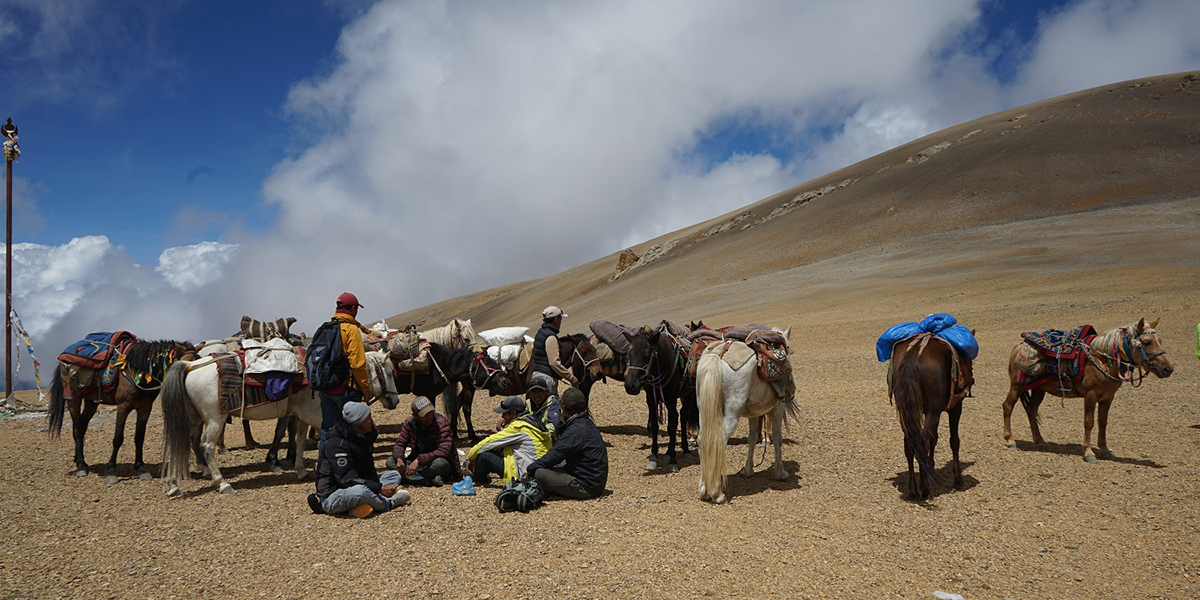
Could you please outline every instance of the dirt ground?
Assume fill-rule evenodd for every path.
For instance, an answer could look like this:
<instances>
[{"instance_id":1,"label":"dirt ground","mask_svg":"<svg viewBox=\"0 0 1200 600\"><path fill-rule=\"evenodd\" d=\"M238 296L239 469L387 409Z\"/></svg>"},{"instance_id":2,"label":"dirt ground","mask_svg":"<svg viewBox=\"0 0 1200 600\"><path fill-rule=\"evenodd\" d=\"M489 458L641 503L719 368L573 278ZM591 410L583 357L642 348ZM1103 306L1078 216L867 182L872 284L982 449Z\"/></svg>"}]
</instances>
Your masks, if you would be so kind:
<instances>
[{"instance_id":1,"label":"dirt ground","mask_svg":"<svg viewBox=\"0 0 1200 600\"><path fill-rule=\"evenodd\" d=\"M689 459L678 473L646 472L645 404L615 384L596 386L594 415L610 448L610 495L594 501L553 501L531 514L499 514L492 505L495 488L482 488L476 497L453 497L448 487L412 489L414 503L400 510L360 521L310 514L303 498L314 485L263 468L264 451L237 449L220 459L236 493L221 496L208 481L188 480L182 498L166 498L161 480L139 481L132 473L131 433L121 456L122 482L108 486L99 472L111 446L112 411L103 411L93 422L86 449L93 475L73 477L70 436L48 441L45 417L10 419L0 424L0 512L9 524L0 546L0 598L277 598L371 596L434 598L674 598L678 597L927 598L937 589L971 598L1192 598L1200 596L1200 516L1197 453L1200 448L1200 379L1193 354L1195 305L1186 304L1190 322L1164 321L1163 339L1177 369L1171 378L1120 391L1111 413L1110 444L1118 458L1093 465L1081 461L1082 403L1049 399L1043 406L1043 430L1050 447L1032 447L1027 421L1015 414L1016 450L1003 447L1000 406L1007 385L1002 365L1020 327L1013 309L985 305L959 319L980 331L975 398L967 398L961 428L965 490L946 490L924 505L903 500L906 477L901 438L872 347L882 316L836 323L839 345L813 335L813 324L849 316L836 311L810 314L801 328L802 349L795 358L802 418L788 430L784 454L787 481L772 480L770 451L749 480L732 474L746 457L744 423L734 437L727 464L732 503L718 507L696 499L699 466ZM1086 308L1101 331L1122 325L1141 302L1129 298ZM376 410L382 433L376 456L382 466L403 412ZM147 444L151 467L157 469L161 424L156 407ZM948 482L948 433L943 419L938 470ZM489 401L478 399L476 424L490 426ZM270 425L256 423L255 437L267 440ZM1153 302L1192 302L1181 296L1155 298ZM240 431L229 431L230 444L240 444Z\"/></svg>"}]
</instances>

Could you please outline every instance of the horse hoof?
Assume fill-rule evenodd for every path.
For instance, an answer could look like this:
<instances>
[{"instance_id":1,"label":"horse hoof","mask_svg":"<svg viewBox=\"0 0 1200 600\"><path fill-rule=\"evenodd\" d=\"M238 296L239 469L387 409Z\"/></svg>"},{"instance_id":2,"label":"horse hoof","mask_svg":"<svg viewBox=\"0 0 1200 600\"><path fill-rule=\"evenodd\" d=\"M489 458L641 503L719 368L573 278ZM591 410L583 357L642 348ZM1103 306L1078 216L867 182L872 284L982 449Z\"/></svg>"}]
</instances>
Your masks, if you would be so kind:
<instances>
[{"instance_id":1,"label":"horse hoof","mask_svg":"<svg viewBox=\"0 0 1200 600\"><path fill-rule=\"evenodd\" d=\"M284 470L281 466L277 465L271 465L270 468L271 472L276 473L282 473Z\"/></svg>"},{"instance_id":2,"label":"horse hoof","mask_svg":"<svg viewBox=\"0 0 1200 600\"><path fill-rule=\"evenodd\" d=\"M667 470L670 473L675 473L679 472L679 468L677 464L669 464Z\"/></svg>"},{"instance_id":3,"label":"horse hoof","mask_svg":"<svg viewBox=\"0 0 1200 600\"><path fill-rule=\"evenodd\" d=\"M1099 462L1097 458L1094 456L1089 455L1084 457L1085 462L1091 463L1094 464Z\"/></svg>"},{"instance_id":4,"label":"horse hoof","mask_svg":"<svg viewBox=\"0 0 1200 600\"><path fill-rule=\"evenodd\" d=\"M217 452L222 455L229 454L229 452L228 448L222 447L220 448L219 448Z\"/></svg>"},{"instance_id":5,"label":"horse hoof","mask_svg":"<svg viewBox=\"0 0 1200 600\"><path fill-rule=\"evenodd\" d=\"M308 478L309 473L307 471L297 472L297 480L302 481Z\"/></svg>"},{"instance_id":6,"label":"horse hoof","mask_svg":"<svg viewBox=\"0 0 1200 600\"><path fill-rule=\"evenodd\" d=\"M1007 449L1017 449L1017 445L1014 440L1014 442L1008 442L1005 444Z\"/></svg>"},{"instance_id":7,"label":"horse hoof","mask_svg":"<svg viewBox=\"0 0 1200 600\"><path fill-rule=\"evenodd\" d=\"M1106 450L1101 452L1097 455L1099 459L1108 460L1114 460L1115 458L1114 454L1110 451Z\"/></svg>"},{"instance_id":8,"label":"horse hoof","mask_svg":"<svg viewBox=\"0 0 1200 600\"><path fill-rule=\"evenodd\" d=\"M717 497L713 499L713 502L717 504L722 504L727 503L728 499L724 493L720 493Z\"/></svg>"},{"instance_id":9,"label":"horse hoof","mask_svg":"<svg viewBox=\"0 0 1200 600\"><path fill-rule=\"evenodd\" d=\"M167 490L166 494L168 497L172 497L177 496L181 494L181 489L176 486L172 486Z\"/></svg>"},{"instance_id":10,"label":"horse hoof","mask_svg":"<svg viewBox=\"0 0 1200 600\"><path fill-rule=\"evenodd\" d=\"M139 474L139 479L144 480L152 480L154 475L148 472L143 472Z\"/></svg>"},{"instance_id":11,"label":"horse hoof","mask_svg":"<svg viewBox=\"0 0 1200 600\"><path fill-rule=\"evenodd\" d=\"M75 476L80 477L85 477L89 475L89 473L87 469L80 469L75 472Z\"/></svg>"},{"instance_id":12,"label":"horse hoof","mask_svg":"<svg viewBox=\"0 0 1200 600\"><path fill-rule=\"evenodd\" d=\"M658 464L656 459L652 458L647 460L648 461L645 467L645 471L656 471L658 468Z\"/></svg>"},{"instance_id":13,"label":"horse hoof","mask_svg":"<svg viewBox=\"0 0 1200 600\"><path fill-rule=\"evenodd\" d=\"M119 478L115 475L107 475L105 480L107 484L115 484L119 482Z\"/></svg>"},{"instance_id":14,"label":"horse hoof","mask_svg":"<svg viewBox=\"0 0 1200 600\"><path fill-rule=\"evenodd\" d=\"M224 483L220 484L219 491L222 494L228 494L233 492L234 490L230 484L222 482Z\"/></svg>"}]
</instances>

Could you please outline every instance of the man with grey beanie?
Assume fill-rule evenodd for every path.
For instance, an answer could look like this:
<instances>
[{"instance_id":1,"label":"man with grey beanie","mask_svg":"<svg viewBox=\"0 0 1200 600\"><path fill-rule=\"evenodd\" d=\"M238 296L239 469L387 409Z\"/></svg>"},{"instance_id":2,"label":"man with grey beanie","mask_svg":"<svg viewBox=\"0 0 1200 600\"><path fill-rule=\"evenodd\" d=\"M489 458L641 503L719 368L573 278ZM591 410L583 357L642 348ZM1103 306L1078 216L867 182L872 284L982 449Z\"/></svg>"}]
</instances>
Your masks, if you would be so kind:
<instances>
[{"instance_id":1,"label":"man with grey beanie","mask_svg":"<svg viewBox=\"0 0 1200 600\"><path fill-rule=\"evenodd\" d=\"M317 491L308 498L309 506L315 514L348 514L356 518L363 518L374 512L385 512L408 503L410 495L406 490L398 489L401 477L398 471L387 471L381 476L377 473L373 459L373 447L378 435L372 419L370 407L362 402L351 401L345 403L341 410L341 420L334 424L319 453L317 469Z\"/></svg>"}]
</instances>

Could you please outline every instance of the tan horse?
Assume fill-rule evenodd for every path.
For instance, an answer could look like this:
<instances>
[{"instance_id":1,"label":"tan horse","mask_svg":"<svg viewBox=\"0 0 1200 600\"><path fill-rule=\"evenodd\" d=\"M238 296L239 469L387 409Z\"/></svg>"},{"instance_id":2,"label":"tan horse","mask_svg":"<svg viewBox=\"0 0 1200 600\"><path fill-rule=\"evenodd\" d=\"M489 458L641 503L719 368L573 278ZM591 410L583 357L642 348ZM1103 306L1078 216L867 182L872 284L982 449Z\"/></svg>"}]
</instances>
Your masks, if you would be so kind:
<instances>
[{"instance_id":1,"label":"tan horse","mask_svg":"<svg viewBox=\"0 0 1200 600\"><path fill-rule=\"evenodd\" d=\"M1021 343L1014 348L1009 361L1010 390L1003 406L1005 444L1009 447L1016 447L1011 428L1011 415L1018 398L1022 401L1029 420L1034 443L1040 445L1045 443L1038 426L1038 408L1046 393L1061 397L1084 398L1084 427L1083 448L1084 460L1090 463L1098 462L1091 445L1091 435L1097 406L1099 406L1099 428L1097 440L1100 458L1111 459L1113 455L1107 446L1106 433L1109 408L1118 389L1127 381L1136 386L1148 370L1160 378L1170 377L1174 367L1166 355L1156 330L1158 319L1148 325L1143 318L1134 324L1116 328L1103 335L1097 335L1085 350L1087 354L1084 374L1080 381L1072 384L1069 390L1061 391L1059 381L1051 381L1028 391L1023 390L1018 378L1021 373L1015 362Z\"/></svg>"}]
</instances>

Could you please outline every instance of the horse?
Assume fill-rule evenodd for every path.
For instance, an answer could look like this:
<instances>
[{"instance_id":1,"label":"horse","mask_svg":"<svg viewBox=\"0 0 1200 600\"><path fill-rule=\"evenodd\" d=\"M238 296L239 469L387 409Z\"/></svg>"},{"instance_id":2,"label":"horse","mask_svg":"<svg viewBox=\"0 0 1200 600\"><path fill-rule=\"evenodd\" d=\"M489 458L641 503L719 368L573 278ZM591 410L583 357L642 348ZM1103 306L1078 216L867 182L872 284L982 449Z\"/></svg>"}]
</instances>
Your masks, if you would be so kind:
<instances>
[{"instance_id":1,"label":"horse","mask_svg":"<svg viewBox=\"0 0 1200 600\"><path fill-rule=\"evenodd\" d=\"M595 348L585 334L565 334L557 336L560 363L568 368L580 383L579 387L588 397L588 392L584 390L584 386L590 389L592 383L603 378L603 371ZM510 382L509 394L522 395L527 391L532 372L532 360L523 371L506 370L505 376ZM467 402L473 401L473 396L467 396Z\"/></svg>"},{"instance_id":2,"label":"horse","mask_svg":"<svg viewBox=\"0 0 1200 600\"><path fill-rule=\"evenodd\" d=\"M158 396L161 383L169 365L177 359L194 355L195 349L190 343L171 340L157 341L135 341L127 349L123 363L118 369L116 386L110 391L103 390L99 384L101 370L80 368L81 371L91 371L96 386L84 389L70 398L64 398L64 386L71 383L63 381L68 375L61 361L54 371L49 411L49 429L51 438L57 438L61 432L65 405L69 408L73 423L76 475L82 477L89 473L89 465L85 462L83 452L85 435L90 421L100 404L115 405L117 409L111 457L106 466L106 482L113 485L119 481L116 472L117 454L124 440L124 428L130 411L136 411L134 468L141 480L154 478L143 462L143 450L146 427L154 400ZM145 386L137 381L140 375L148 375L150 386Z\"/></svg>"},{"instance_id":3,"label":"horse","mask_svg":"<svg viewBox=\"0 0 1200 600\"><path fill-rule=\"evenodd\" d=\"M933 490L939 483L934 467L934 451L938 438L938 429L941 413L947 412L949 416L950 442L953 458L954 485L960 490L963 485L959 456L959 425L962 409L961 399L968 393L973 381L970 374L970 360L963 359L965 373L959 376L961 383L953 380L954 356L948 344L937 339L930 343L931 335L922 334L897 343L893 348L891 378L898 418L904 438L905 453L908 464L910 497L914 500L931 498ZM921 479L915 477L913 462L915 457L920 470Z\"/></svg>"},{"instance_id":4,"label":"horse","mask_svg":"<svg viewBox=\"0 0 1200 600\"><path fill-rule=\"evenodd\" d=\"M478 345L486 345L485 341L474 330L471 319L464 319L453 318L447 325L419 332L419 337L429 342L447 346L454 350L463 350Z\"/></svg>"},{"instance_id":5,"label":"horse","mask_svg":"<svg viewBox=\"0 0 1200 600\"><path fill-rule=\"evenodd\" d=\"M432 398L442 395L447 417L450 421L452 431L457 432L460 406L466 420L468 435L472 441L478 441L471 419L471 402L463 402L462 397L470 393L472 397L475 390L486 389L497 394L507 394L511 384L498 363L482 351L482 346L473 346L458 350L431 341L429 349L431 367L427 373L393 372L397 393L418 395ZM459 393L456 388L462 386L463 392Z\"/></svg>"},{"instance_id":6,"label":"horse","mask_svg":"<svg viewBox=\"0 0 1200 600\"><path fill-rule=\"evenodd\" d=\"M1115 458L1107 446L1106 433L1109 409L1115 394L1125 381L1136 388L1149 370L1159 379L1169 377L1174 369L1156 332L1157 319L1147 325L1144 318L1138 321L1097 336L1084 348L1086 359L1082 378L1068 389L1058 380L1050 381L1030 390L1025 390L1019 379L1022 373L1016 362L1017 354L1023 342L1017 344L1011 353L1008 366L1010 388L1003 406L1005 444L1010 448L1016 447L1011 428L1011 415L1016 402L1020 398L1028 417L1034 444L1045 445L1040 431L1038 409L1046 393L1065 398L1084 398L1084 412L1083 458L1088 463L1098 463L1097 456L1091 445L1091 433L1095 419L1096 406L1099 406L1099 428L1097 440L1100 458L1109 459Z\"/></svg>"},{"instance_id":7,"label":"horse","mask_svg":"<svg viewBox=\"0 0 1200 600\"><path fill-rule=\"evenodd\" d=\"M696 415L696 391L695 380L687 375L685 364L687 351L671 334L645 326L635 334L622 332L631 345L623 378L626 394L638 395L644 388L648 413L647 429L651 440L651 451L646 468L647 472L658 469L659 431L658 408L664 406L667 414L668 447L668 472L678 472L678 466L675 448L677 432L681 440L682 450L685 455L689 453L686 433L687 425L698 426Z\"/></svg>"},{"instance_id":8,"label":"horse","mask_svg":"<svg viewBox=\"0 0 1200 600\"><path fill-rule=\"evenodd\" d=\"M778 396L773 385L760 377L757 357L743 342L734 341L709 344L698 360L696 381L699 405L701 474L699 486L699 498L719 504L726 502L725 452L728 441L742 416L749 418L748 453L746 464L741 474L747 477L753 474L753 450L761 435L763 416L770 415L775 456L774 477L778 480L787 479L782 462L782 427L788 419L798 418L798 407L792 389L783 397ZM741 367L735 370L721 357L728 351L747 351L752 354ZM786 340L790 332L789 328L781 333Z\"/></svg>"},{"instance_id":9,"label":"horse","mask_svg":"<svg viewBox=\"0 0 1200 600\"><path fill-rule=\"evenodd\" d=\"M188 477L189 452L194 449L199 463L204 467L204 476L210 476L221 493L230 493L234 489L223 478L216 460L218 444L226 424L226 415L221 412L216 358L206 358L194 361L178 361L168 370L163 386L162 396L164 448L163 463L168 496L175 496L181 492L177 482ZM306 387L293 386L289 394L281 400L235 410L232 414L248 420L278 420L294 415L300 419L297 439L303 440L309 426L319 429L323 420L319 399ZM299 480L307 477L303 446L301 442L295 449L295 471Z\"/></svg>"}]
</instances>

